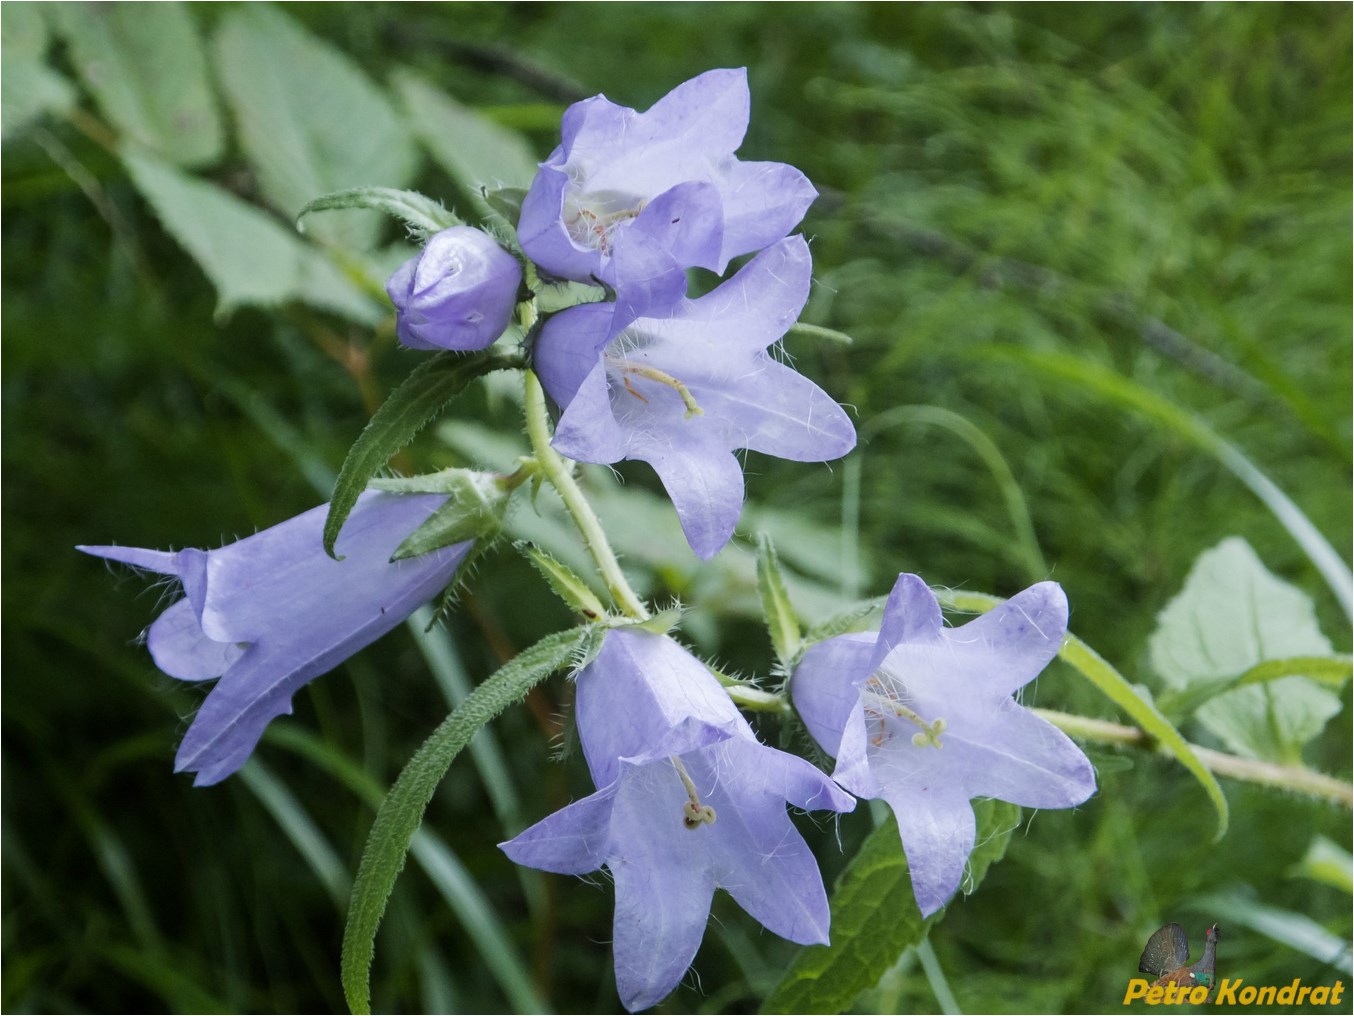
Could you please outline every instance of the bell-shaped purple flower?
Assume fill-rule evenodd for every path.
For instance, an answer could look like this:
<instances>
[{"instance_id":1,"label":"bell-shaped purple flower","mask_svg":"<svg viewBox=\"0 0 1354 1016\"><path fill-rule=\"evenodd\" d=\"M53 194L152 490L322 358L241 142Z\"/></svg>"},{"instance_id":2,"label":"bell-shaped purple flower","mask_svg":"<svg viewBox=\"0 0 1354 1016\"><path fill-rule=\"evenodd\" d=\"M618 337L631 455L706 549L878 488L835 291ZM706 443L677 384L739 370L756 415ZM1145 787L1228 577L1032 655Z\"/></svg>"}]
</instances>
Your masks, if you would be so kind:
<instances>
[{"instance_id":1,"label":"bell-shaped purple flower","mask_svg":"<svg viewBox=\"0 0 1354 1016\"><path fill-rule=\"evenodd\" d=\"M463 351L480 350L490 345L508 328L522 276L519 262L486 233L466 226L455 226L434 234L420 253L403 264L388 280L386 289L397 310L396 335L405 346L421 350L444 349Z\"/></svg>"},{"instance_id":2,"label":"bell-shaped purple flower","mask_svg":"<svg viewBox=\"0 0 1354 1016\"><path fill-rule=\"evenodd\" d=\"M650 248L631 260L657 272L652 260L660 253L679 268L702 267L722 274L733 257L761 249L790 233L818 193L798 169L778 162L741 162L733 156L748 127L750 99L745 68L711 70L676 87L644 113L616 105L600 95L570 106L562 121L562 144L545 160L523 203L518 233L524 251L547 272L579 281L603 280L613 287L620 281L614 259L626 246ZM680 282L680 271L666 278Z\"/></svg>"},{"instance_id":3,"label":"bell-shaped purple flower","mask_svg":"<svg viewBox=\"0 0 1354 1016\"><path fill-rule=\"evenodd\" d=\"M447 499L442 495L402 495L368 492L361 495L337 542L338 561L324 553L322 536L327 504L218 550L166 552L119 546L81 546L84 552L180 579L185 596L166 609L147 631L147 644L157 666L170 676L189 682L220 678L200 708L179 749L174 769L196 772L195 785L208 785L224 779L245 763L271 719L291 711L292 695L315 676L325 673L397 625L449 583L472 544L467 541L416 557L392 562L390 558L401 542Z\"/></svg>"},{"instance_id":4,"label":"bell-shaped purple flower","mask_svg":"<svg viewBox=\"0 0 1354 1016\"><path fill-rule=\"evenodd\" d=\"M958 888L976 835L971 799L986 796L1033 808L1066 808L1082 803L1095 792L1095 776L1087 757L1063 732L1014 702L1013 694L1036 676L1057 653L1067 625L1067 602L1060 585L1040 582L962 627L945 628L936 598L920 577L902 574L885 607L880 632L840 635L809 648L791 679L792 700L812 735L838 761L832 777L862 799L883 798L895 812L917 902L924 916L937 911Z\"/></svg>"},{"instance_id":5,"label":"bell-shaped purple flower","mask_svg":"<svg viewBox=\"0 0 1354 1016\"><path fill-rule=\"evenodd\" d=\"M842 456L855 445L855 430L843 409L818 386L768 354L767 348L787 331L807 301L812 263L805 240L795 235L772 245L713 291L695 300L684 298L658 316L635 316L624 309L625 290L618 291L619 304L589 304L566 310L547 321L535 346L535 367L548 394L563 409L552 444L563 454L585 462L606 463L639 458L654 466L674 504L690 545L705 560L722 548L733 533L744 499L743 473L733 450L744 448L795 461L824 461Z\"/></svg>"},{"instance_id":6,"label":"bell-shaped purple flower","mask_svg":"<svg viewBox=\"0 0 1354 1016\"><path fill-rule=\"evenodd\" d=\"M852 810L855 802L807 761L762 745L710 671L670 638L634 628L610 631L598 656L578 674L576 714L579 736L597 792L562 809L500 846L517 863L558 873L584 874L607 866L615 882L614 955L618 994L631 1012L652 1006L673 990L692 961L702 939L714 890L725 888L745 910L772 932L798 943L826 943L830 912L817 863L786 812L786 802L805 809Z\"/></svg>"}]
</instances>

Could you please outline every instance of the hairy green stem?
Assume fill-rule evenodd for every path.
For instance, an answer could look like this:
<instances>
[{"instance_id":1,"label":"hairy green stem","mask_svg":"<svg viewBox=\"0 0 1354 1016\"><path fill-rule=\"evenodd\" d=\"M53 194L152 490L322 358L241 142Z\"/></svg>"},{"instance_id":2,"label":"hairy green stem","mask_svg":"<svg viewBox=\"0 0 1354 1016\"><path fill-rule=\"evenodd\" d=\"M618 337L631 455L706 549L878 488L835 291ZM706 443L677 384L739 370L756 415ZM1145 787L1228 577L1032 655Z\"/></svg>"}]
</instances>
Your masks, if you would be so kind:
<instances>
[{"instance_id":1,"label":"hairy green stem","mask_svg":"<svg viewBox=\"0 0 1354 1016\"><path fill-rule=\"evenodd\" d=\"M1223 776L1321 798L1348 808L1354 808L1354 785L1302 766L1283 765L1231 755L1191 744L1194 754L1210 771ZM1076 738L1107 743L1152 747L1155 740L1138 728L1051 710L1033 709L1035 713Z\"/></svg>"},{"instance_id":2,"label":"hairy green stem","mask_svg":"<svg viewBox=\"0 0 1354 1016\"><path fill-rule=\"evenodd\" d=\"M525 369L525 406L527 434L535 457L545 476L556 490L581 533L586 548L592 557L613 600L625 614L637 620L648 620L650 614L628 583L595 514L572 474L571 466L550 446L550 433L543 389L533 371Z\"/></svg>"}]
</instances>

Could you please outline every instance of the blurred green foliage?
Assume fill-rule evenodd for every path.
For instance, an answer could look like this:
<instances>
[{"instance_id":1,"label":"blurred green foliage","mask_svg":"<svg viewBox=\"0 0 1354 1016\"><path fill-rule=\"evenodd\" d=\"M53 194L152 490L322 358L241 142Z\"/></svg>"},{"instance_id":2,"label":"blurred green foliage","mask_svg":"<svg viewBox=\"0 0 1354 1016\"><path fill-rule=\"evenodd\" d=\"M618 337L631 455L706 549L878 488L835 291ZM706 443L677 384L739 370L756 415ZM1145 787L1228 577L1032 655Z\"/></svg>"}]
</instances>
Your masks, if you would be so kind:
<instances>
[{"instance_id":1,"label":"blurred green foliage","mask_svg":"<svg viewBox=\"0 0 1354 1016\"><path fill-rule=\"evenodd\" d=\"M469 201L467 174L520 172L522 132L538 158L554 145L563 106L594 92L643 109L678 82L712 66L749 66L754 116L742 156L797 164L823 193L806 221L817 281L804 321L852 335L850 346L796 333L785 344L800 369L854 409L863 440L852 465L806 466L749 455L745 541L700 570L644 468L587 474L605 521L647 594L689 604L685 635L732 672L768 675L774 655L756 610L754 534L772 533L800 612L819 621L839 598L883 594L898 571L1004 596L1041 577L1060 580L1073 604L1072 627L1130 678L1160 692L1147 639L1201 551L1243 535L1271 571L1307 591L1336 650L1349 651L1349 625L1316 569L1261 502L1196 443L1039 366L1039 354L1063 354L1141 386L1221 433L1282 488L1350 559L1350 10L1347 5L389 4L171 8L169 36L202 39L202 61L109 73L107 59L143 38L127 4L97 31L70 27L78 14L9 1L4 14L3 727L5 1011L340 1011L337 963L347 889L379 796L465 687L569 617L529 565L503 548L485 561L435 647L399 631L298 695L296 717L275 722L248 774L201 792L169 771L175 742L201 693L160 675L135 639L166 593L72 552L78 542L210 547L315 505L371 411L418 359L399 348L373 285L405 250L398 227L348 219L318 237L379 241L347 261L290 234L288 219L319 187L413 185L455 207ZM1210 805L1178 765L1144 753L1091 748L1102 790L1077 812L1030 815L972 900L954 902L923 955L909 952L857 1006L870 1011L938 1011L941 978L964 1010L1046 1013L1116 1008L1148 934L1178 920L1198 943L1221 893L1228 913L1218 971L1256 983L1329 983L1342 973L1265 907L1299 914L1347 945L1351 902L1340 880L1304 878L1302 864L1317 835L1348 854L1347 811L1231 781L1232 829L1215 845ZM557 679L500 719L443 783L427 815L435 842L401 879L380 937L373 983L378 1010L611 1010L609 891L513 868L494 844L589 788L568 741L569 685ZM749 1011L795 953L721 897L690 983L662 1005L665 1011ZM246 231L297 272L232 302L196 264L203 259L146 176L177 181L184 214L230 199L218 228ZM510 463L520 428L513 394L491 384L469 395L408 453L407 468ZM365 96L281 126L269 86L295 98L302 58ZM1058 666L1026 693L1026 702L1114 718L1104 700ZM830 881L871 828L867 808L834 826L805 822ZM1349 687L1340 713L1302 754L1306 765L1349 779ZM543 498L544 518L519 509L513 532L568 551L570 537ZM267 143L304 132L335 159L302 172ZM117 156L111 120L159 150L160 161ZM349 180L328 169L359 158L389 178ZM804 747L801 734L766 723L763 736ZM316 125L346 115L349 129L325 136ZM140 80L140 104L116 89Z\"/></svg>"}]
</instances>

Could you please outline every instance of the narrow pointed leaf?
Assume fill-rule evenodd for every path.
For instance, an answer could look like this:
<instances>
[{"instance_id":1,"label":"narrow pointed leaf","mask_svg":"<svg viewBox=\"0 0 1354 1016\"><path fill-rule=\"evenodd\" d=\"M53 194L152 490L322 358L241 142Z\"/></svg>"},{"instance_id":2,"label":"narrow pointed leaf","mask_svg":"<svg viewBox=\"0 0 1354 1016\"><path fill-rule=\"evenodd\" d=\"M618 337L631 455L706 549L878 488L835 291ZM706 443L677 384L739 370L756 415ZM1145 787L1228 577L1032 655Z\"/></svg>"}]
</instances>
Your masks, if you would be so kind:
<instances>
[{"instance_id":1,"label":"narrow pointed leaf","mask_svg":"<svg viewBox=\"0 0 1354 1016\"><path fill-rule=\"evenodd\" d=\"M417 192L386 187L366 186L334 192L312 200L297 213L296 220L298 231L305 232L304 217L313 212L358 208L376 210L397 218L425 237L450 227L463 224L462 220L434 199Z\"/></svg>"},{"instance_id":2,"label":"narrow pointed leaf","mask_svg":"<svg viewBox=\"0 0 1354 1016\"><path fill-rule=\"evenodd\" d=\"M831 899L832 944L803 948L763 1004L762 1014L845 1012L861 992L875 985L906 949L921 942L932 926L944 916L944 909L923 920L915 900L896 821L892 817L869 836L839 879ZM1004 855L1011 834L1020 822L1020 808L1005 802L986 800L974 803L978 826L976 847L970 857L964 885L969 892L980 883L990 866Z\"/></svg>"},{"instance_id":3,"label":"narrow pointed leaf","mask_svg":"<svg viewBox=\"0 0 1354 1016\"><path fill-rule=\"evenodd\" d=\"M352 508L372 477L421 430L440 409L476 378L492 371L515 366L516 360L486 351L468 355L449 352L438 354L425 361L409 375L378 410L349 451L336 482L324 531L324 548L332 556L338 535Z\"/></svg>"},{"instance_id":4,"label":"narrow pointed leaf","mask_svg":"<svg viewBox=\"0 0 1354 1016\"><path fill-rule=\"evenodd\" d=\"M774 545L768 535L761 533L758 540L757 579L764 615L774 649L781 664L788 667L801 649L801 630L788 594Z\"/></svg>"},{"instance_id":5,"label":"narrow pointed leaf","mask_svg":"<svg viewBox=\"0 0 1354 1016\"><path fill-rule=\"evenodd\" d=\"M527 541L517 541L514 546L538 571L556 594L573 610L592 621L605 615L606 609L597 596L581 577L542 549Z\"/></svg>"},{"instance_id":6,"label":"narrow pointed leaf","mask_svg":"<svg viewBox=\"0 0 1354 1016\"><path fill-rule=\"evenodd\" d=\"M375 936L389 898L431 797L454 759L480 728L550 675L569 665L588 635L588 629L580 628L550 635L525 650L477 687L425 742L403 770L380 807L366 844L352 891L342 951L341 977L345 995L352 1013L370 1013L370 969L375 947Z\"/></svg>"},{"instance_id":7,"label":"narrow pointed leaf","mask_svg":"<svg viewBox=\"0 0 1354 1016\"><path fill-rule=\"evenodd\" d=\"M465 470L451 470L448 480L450 498L396 548L391 560L413 557L459 542L475 539L492 539L501 529L509 495L492 475Z\"/></svg>"}]
</instances>

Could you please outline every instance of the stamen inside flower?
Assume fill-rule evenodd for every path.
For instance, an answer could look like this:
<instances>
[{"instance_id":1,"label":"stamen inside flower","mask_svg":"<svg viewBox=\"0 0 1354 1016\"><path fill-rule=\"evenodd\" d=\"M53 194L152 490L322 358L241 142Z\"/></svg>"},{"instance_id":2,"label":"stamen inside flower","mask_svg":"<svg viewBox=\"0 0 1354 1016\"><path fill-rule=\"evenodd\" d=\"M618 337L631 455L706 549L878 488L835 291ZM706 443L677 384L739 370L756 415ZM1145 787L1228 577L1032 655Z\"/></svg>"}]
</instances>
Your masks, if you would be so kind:
<instances>
[{"instance_id":1,"label":"stamen inside flower","mask_svg":"<svg viewBox=\"0 0 1354 1016\"><path fill-rule=\"evenodd\" d=\"M607 363L619 370L624 387L633 396L647 403L649 399L636 389L630 379L631 375L654 381L672 388L676 391L686 408L685 418L690 419L704 414L688 387L683 382L658 368L634 364L624 360L614 360L609 358Z\"/></svg>"},{"instance_id":2,"label":"stamen inside flower","mask_svg":"<svg viewBox=\"0 0 1354 1016\"><path fill-rule=\"evenodd\" d=\"M566 198L564 223L571 239L581 246L598 250L604 255L610 256L613 236L617 227L637 217L643 211L646 201L629 195L609 193L587 195L582 201L572 195Z\"/></svg>"},{"instance_id":3,"label":"stamen inside flower","mask_svg":"<svg viewBox=\"0 0 1354 1016\"><path fill-rule=\"evenodd\" d=\"M695 830L706 824L713 824L716 820L716 813L713 807L702 804L696 787L680 758L674 756L670 758L688 794L688 800L682 804L683 822L686 829Z\"/></svg>"},{"instance_id":4,"label":"stamen inside flower","mask_svg":"<svg viewBox=\"0 0 1354 1016\"><path fill-rule=\"evenodd\" d=\"M872 742L877 746L882 745L886 739L886 718L891 717L908 720L920 729L911 738L912 744L918 747L942 748L941 735L948 728L945 718L938 717L932 721L926 720L902 701L898 690L891 681L882 680L878 674L869 677L862 695L866 713L879 721L879 736Z\"/></svg>"}]
</instances>

